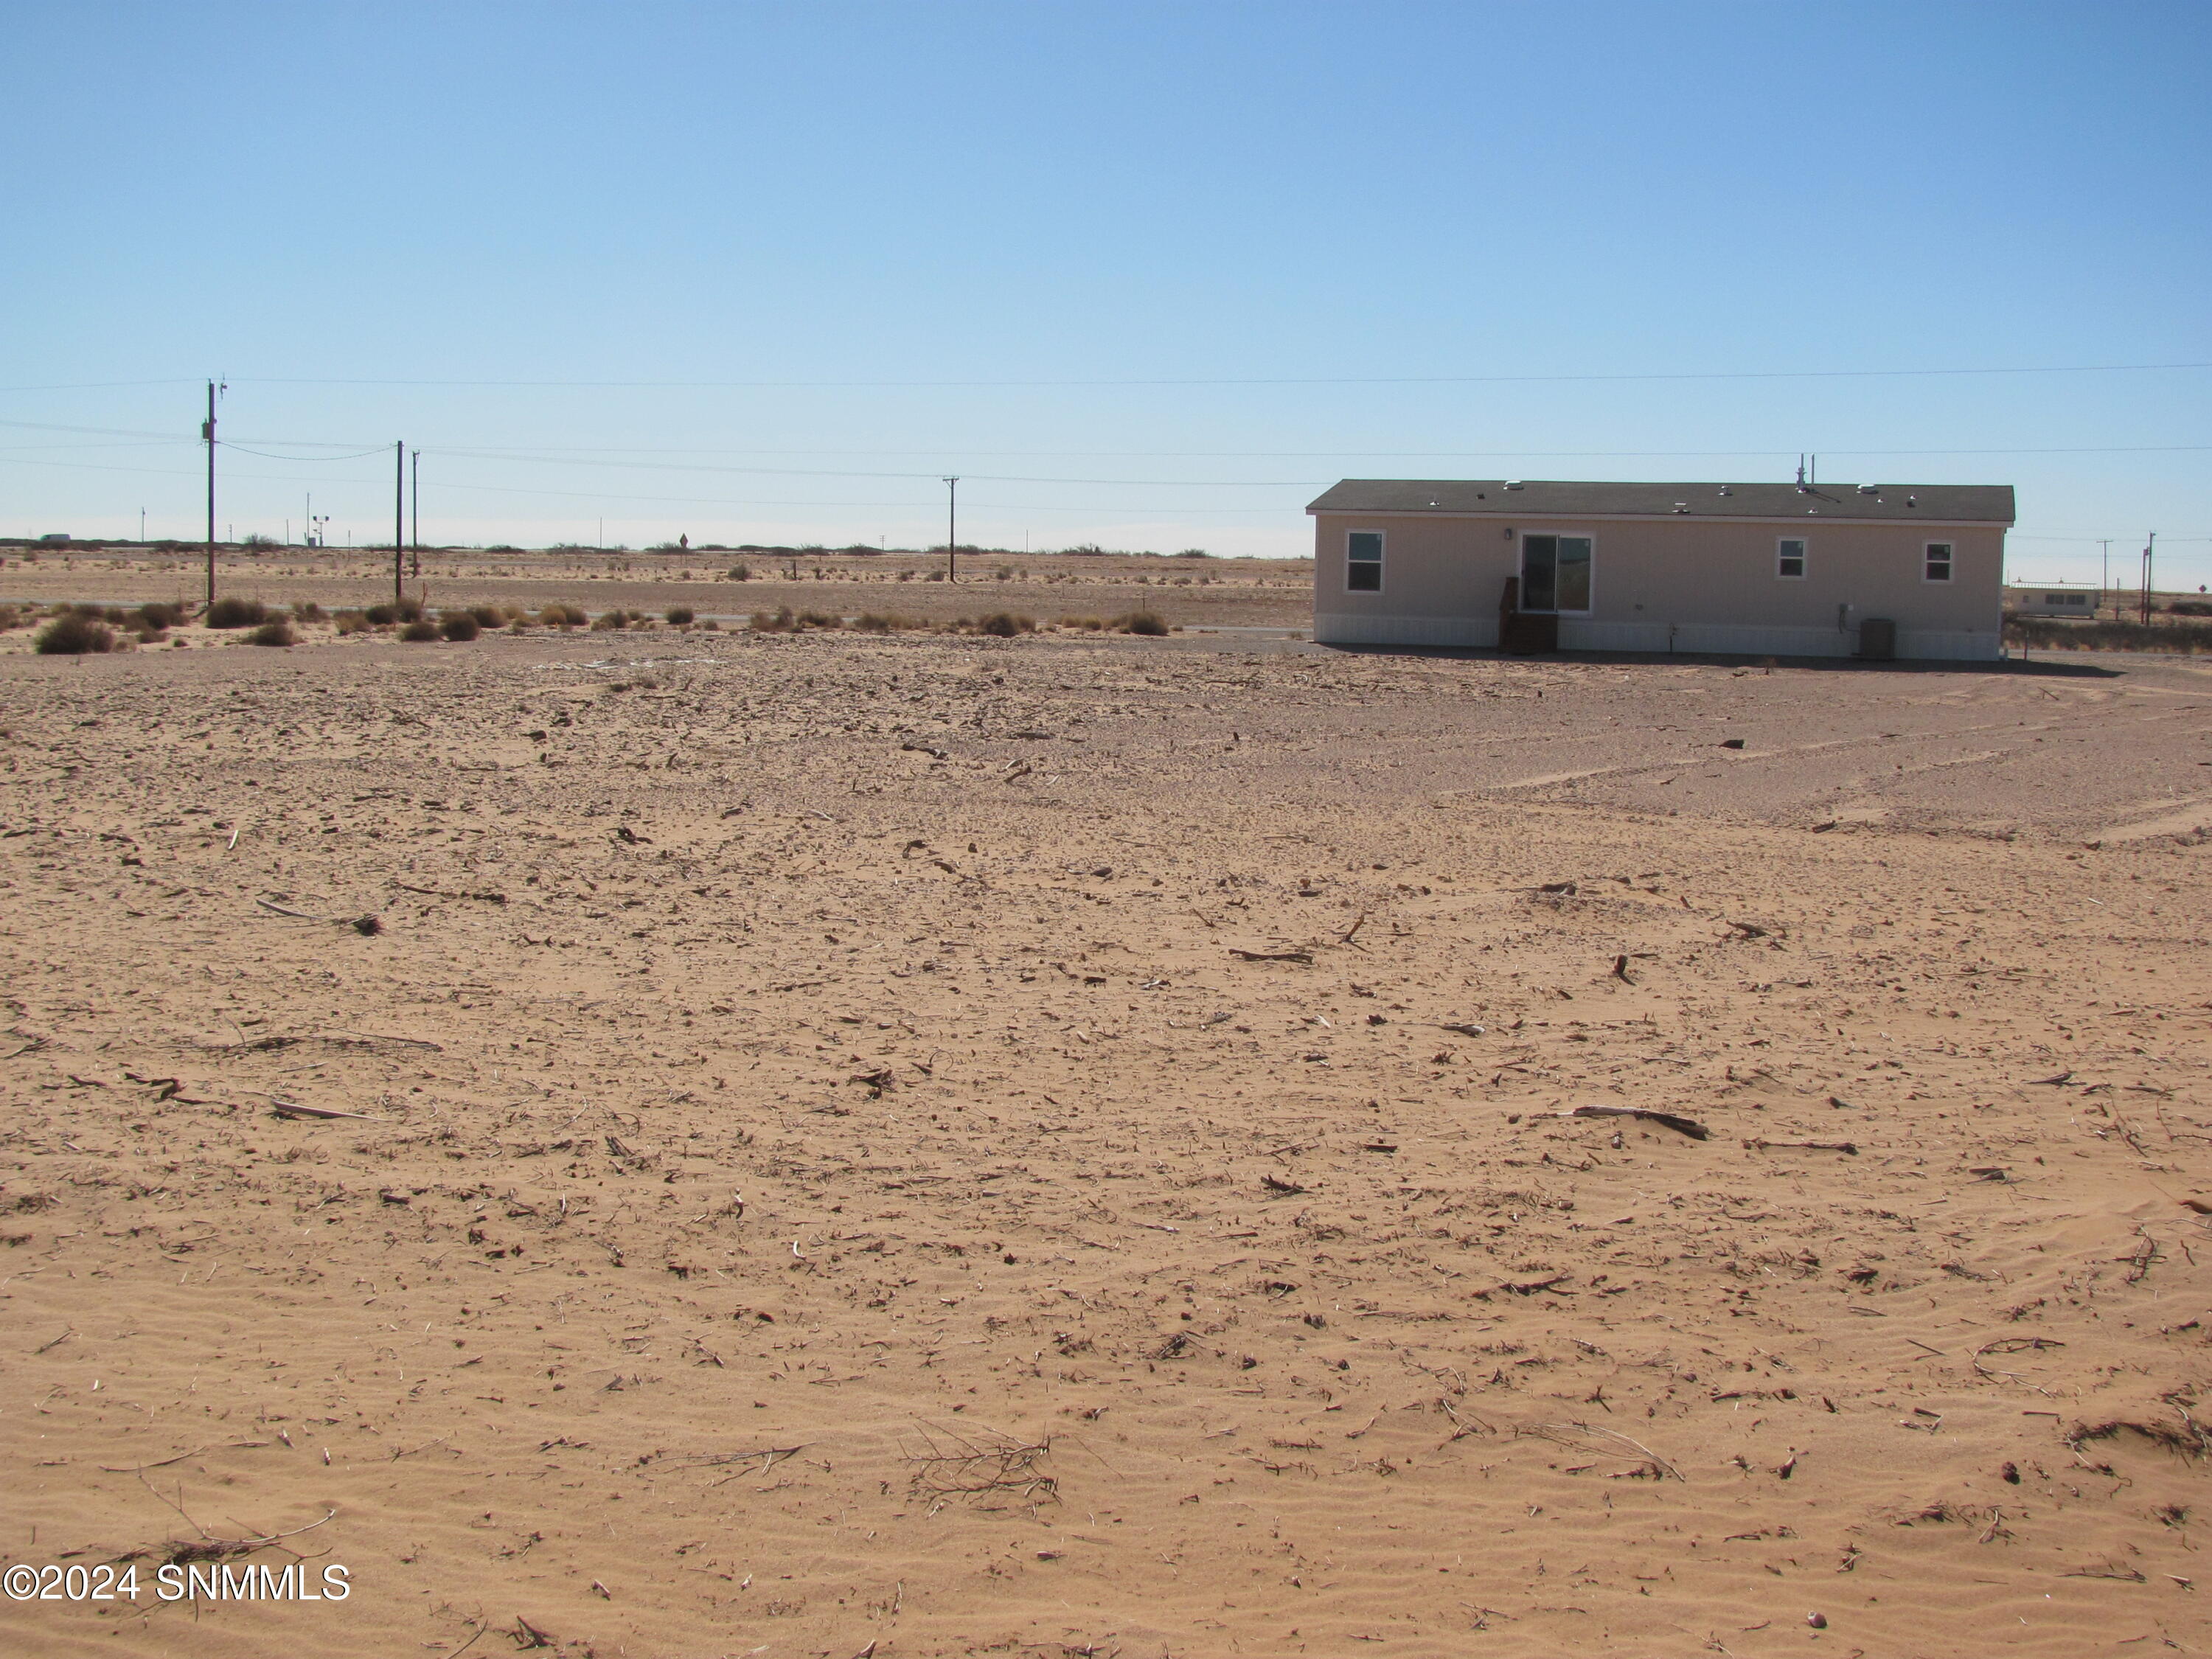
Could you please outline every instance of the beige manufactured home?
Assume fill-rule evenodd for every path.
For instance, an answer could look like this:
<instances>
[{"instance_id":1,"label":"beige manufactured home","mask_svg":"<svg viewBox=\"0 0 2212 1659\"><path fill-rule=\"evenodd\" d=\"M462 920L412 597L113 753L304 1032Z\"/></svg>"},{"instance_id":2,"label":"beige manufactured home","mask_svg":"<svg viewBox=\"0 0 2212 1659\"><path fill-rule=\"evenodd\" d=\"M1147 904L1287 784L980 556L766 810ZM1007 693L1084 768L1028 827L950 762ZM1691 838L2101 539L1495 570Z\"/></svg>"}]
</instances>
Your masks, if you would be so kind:
<instances>
[{"instance_id":1,"label":"beige manufactured home","mask_svg":"<svg viewBox=\"0 0 2212 1659\"><path fill-rule=\"evenodd\" d=\"M1470 481L1343 480L1309 506L1316 526L1314 639L1330 643L1975 659L2000 656L2004 536L2014 520L2012 487Z\"/></svg>"}]
</instances>

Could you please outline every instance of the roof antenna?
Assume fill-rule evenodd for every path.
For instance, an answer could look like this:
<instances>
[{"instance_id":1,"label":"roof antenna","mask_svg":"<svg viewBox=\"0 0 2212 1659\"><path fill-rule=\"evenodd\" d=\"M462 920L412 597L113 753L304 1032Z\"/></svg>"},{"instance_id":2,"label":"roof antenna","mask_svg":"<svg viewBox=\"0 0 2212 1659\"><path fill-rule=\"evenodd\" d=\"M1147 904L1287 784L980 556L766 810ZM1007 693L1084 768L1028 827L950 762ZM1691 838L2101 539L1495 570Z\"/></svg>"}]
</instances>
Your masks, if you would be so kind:
<instances>
[{"instance_id":1,"label":"roof antenna","mask_svg":"<svg viewBox=\"0 0 2212 1659\"><path fill-rule=\"evenodd\" d=\"M1797 489L1802 492L1805 489L1807 482L1806 474L1806 456L1801 452L1797 468L1796 483Z\"/></svg>"},{"instance_id":2,"label":"roof antenna","mask_svg":"<svg viewBox=\"0 0 2212 1659\"><path fill-rule=\"evenodd\" d=\"M1817 454L1814 454L1811 458L1811 474L1809 481L1814 486L1817 487Z\"/></svg>"}]
</instances>

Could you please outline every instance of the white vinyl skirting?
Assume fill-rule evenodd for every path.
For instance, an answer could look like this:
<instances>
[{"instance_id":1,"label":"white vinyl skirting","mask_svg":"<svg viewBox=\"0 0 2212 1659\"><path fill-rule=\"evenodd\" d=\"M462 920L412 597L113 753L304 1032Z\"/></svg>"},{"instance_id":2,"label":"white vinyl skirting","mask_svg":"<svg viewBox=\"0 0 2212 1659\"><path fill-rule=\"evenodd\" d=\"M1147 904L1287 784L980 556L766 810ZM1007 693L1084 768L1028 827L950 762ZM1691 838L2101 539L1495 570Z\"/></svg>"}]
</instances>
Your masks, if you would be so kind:
<instances>
[{"instance_id":1,"label":"white vinyl skirting","mask_svg":"<svg viewBox=\"0 0 2212 1659\"><path fill-rule=\"evenodd\" d=\"M1559 626L1560 648L1567 650L1849 658L1858 652L1858 631L1750 625L1604 622L1563 618ZM1313 636L1320 643L1491 648L1498 643L1496 618L1325 612L1316 611ZM1957 661L1996 660L2002 655L1998 632L1992 630L1935 630L1899 628L1896 651L1899 659Z\"/></svg>"}]
</instances>

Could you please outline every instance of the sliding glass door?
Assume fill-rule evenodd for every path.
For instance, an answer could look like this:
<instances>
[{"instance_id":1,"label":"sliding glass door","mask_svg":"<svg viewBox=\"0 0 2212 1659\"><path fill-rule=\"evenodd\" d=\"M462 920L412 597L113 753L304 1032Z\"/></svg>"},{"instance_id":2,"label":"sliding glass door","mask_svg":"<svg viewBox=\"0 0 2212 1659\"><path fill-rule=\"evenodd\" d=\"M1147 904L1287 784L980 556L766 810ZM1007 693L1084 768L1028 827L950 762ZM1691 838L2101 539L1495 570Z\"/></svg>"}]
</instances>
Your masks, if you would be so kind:
<instances>
[{"instance_id":1,"label":"sliding glass door","mask_svg":"<svg viewBox=\"0 0 2212 1659\"><path fill-rule=\"evenodd\" d=\"M1525 534L1522 539L1522 562L1521 608L1528 611L1578 613L1590 610L1593 543L1589 537L1548 534Z\"/></svg>"}]
</instances>

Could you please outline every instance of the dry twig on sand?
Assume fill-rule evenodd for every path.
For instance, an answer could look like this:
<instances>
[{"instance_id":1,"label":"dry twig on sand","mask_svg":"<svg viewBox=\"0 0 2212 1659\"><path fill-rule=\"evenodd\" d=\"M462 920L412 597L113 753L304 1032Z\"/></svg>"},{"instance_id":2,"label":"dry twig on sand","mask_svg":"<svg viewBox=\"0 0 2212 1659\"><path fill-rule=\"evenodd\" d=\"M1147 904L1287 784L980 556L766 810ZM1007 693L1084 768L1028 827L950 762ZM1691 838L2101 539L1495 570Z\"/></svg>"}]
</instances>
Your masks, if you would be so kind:
<instances>
[{"instance_id":1,"label":"dry twig on sand","mask_svg":"<svg viewBox=\"0 0 2212 1659\"><path fill-rule=\"evenodd\" d=\"M1547 1440L1581 1454L1620 1456L1619 1447L1628 1447L1644 1461L1641 1467L1629 1472L1633 1477L1658 1479L1662 1475L1686 1481L1678 1467L1637 1440L1610 1428L1578 1422L1527 1425L1516 1431L1521 1435Z\"/></svg>"},{"instance_id":2,"label":"dry twig on sand","mask_svg":"<svg viewBox=\"0 0 2212 1659\"><path fill-rule=\"evenodd\" d=\"M1584 1105L1558 1115L1565 1117L1593 1118L1599 1117L1626 1117L1658 1123L1696 1139L1707 1139L1711 1133L1705 1126L1686 1117L1655 1109L1600 1105Z\"/></svg>"},{"instance_id":3,"label":"dry twig on sand","mask_svg":"<svg viewBox=\"0 0 2212 1659\"><path fill-rule=\"evenodd\" d=\"M924 1449L908 1456L913 1491L928 1498L932 1515L954 1498L964 1498L978 1506L991 1507L997 1500L1009 1500L1034 1508L1042 1500L1057 1501L1057 1481L1038 1468L1052 1449L1050 1437L1034 1443L990 1431L981 1439L971 1439L945 1428L920 1430Z\"/></svg>"}]
</instances>

